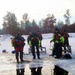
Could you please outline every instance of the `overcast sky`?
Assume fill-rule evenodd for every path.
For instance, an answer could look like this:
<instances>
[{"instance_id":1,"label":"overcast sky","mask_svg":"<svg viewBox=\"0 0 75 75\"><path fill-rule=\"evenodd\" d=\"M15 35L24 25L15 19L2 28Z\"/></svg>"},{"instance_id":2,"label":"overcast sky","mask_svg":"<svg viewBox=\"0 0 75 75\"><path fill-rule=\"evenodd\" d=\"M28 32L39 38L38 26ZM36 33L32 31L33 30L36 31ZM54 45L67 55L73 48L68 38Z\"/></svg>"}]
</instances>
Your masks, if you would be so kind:
<instances>
[{"instance_id":1,"label":"overcast sky","mask_svg":"<svg viewBox=\"0 0 75 75\"><path fill-rule=\"evenodd\" d=\"M14 13L15 13L16 16L18 20L21 20L22 19L22 15L25 13L29 13L28 14L30 18L31 19L35 19L36 21L41 20L41 19L46 17L46 15L50 13L55 15L55 17L63 17L63 16L66 11L66 9L69 9L70 11L71 16L75 16L75 0L0 0L0 24L2 24L4 14L5 16L7 11Z\"/></svg>"}]
</instances>

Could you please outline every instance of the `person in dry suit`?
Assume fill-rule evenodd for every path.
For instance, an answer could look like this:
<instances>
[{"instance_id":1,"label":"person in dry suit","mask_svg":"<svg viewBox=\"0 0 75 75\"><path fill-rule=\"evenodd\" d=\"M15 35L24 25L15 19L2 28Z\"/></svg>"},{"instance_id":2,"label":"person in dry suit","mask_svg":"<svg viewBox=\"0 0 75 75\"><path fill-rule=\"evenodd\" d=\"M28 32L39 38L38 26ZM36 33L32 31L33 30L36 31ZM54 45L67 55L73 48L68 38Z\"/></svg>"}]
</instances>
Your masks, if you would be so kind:
<instances>
[{"instance_id":1,"label":"person in dry suit","mask_svg":"<svg viewBox=\"0 0 75 75\"><path fill-rule=\"evenodd\" d=\"M40 45L41 51L43 51L42 48L42 39L43 39L42 35L40 31L38 31L37 34L40 40Z\"/></svg>"},{"instance_id":2,"label":"person in dry suit","mask_svg":"<svg viewBox=\"0 0 75 75\"><path fill-rule=\"evenodd\" d=\"M40 54L39 50L40 44L40 40L37 34L38 33L32 33L32 35L30 37L29 41L29 45L30 45L33 57L33 59L36 59L35 50L36 48L37 52L37 58L40 59Z\"/></svg>"},{"instance_id":3,"label":"person in dry suit","mask_svg":"<svg viewBox=\"0 0 75 75\"><path fill-rule=\"evenodd\" d=\"M66 46L70 47L69 46L69 35L65 29L62 33L62 34L64 38L64 42L63 47L64 45L64 50L66 50Z\"/></svg>"},{"instance_id":4,"label":"person in dry suit","mask_svg":"<svg viewBox=\"0 0 75 75\"><path fill-rule=\"evenodd\" d=\"M20 58L21 62L24 62L23 57L23 50L25 43L24 42L25 40L19 32L15 37L15 38L12 39L12 43L14 48L16 52L16 59L18 64L19 62L19 52L20 54Z\"/></svg>"},{"instance_id":5,"label":"person in dry suit","mask_svg":"<svg viewBox=\"0 0 75 75\"><path fill-rule=\"evenodd\" d=\"M29 41L32 35L32 32L29 32L29 34L27 38L27 42L29 45Z\"/></svg>"},{"instance_id":6,"label":"person in dry suit","mask_svg":"<svg viewBox=\"0 0 75 75\"><path fill-rule=\"evenodd\" d=\"M64 39L62 35L61 34L59 29L55 29L55 30L52 40L51 39L50 43L53 42L54 42L54 46L52 54L52 56L56 55L55 59L56 58L61 58L62 56L62 44L64 43Z\"/></svg>"}]
</instances>

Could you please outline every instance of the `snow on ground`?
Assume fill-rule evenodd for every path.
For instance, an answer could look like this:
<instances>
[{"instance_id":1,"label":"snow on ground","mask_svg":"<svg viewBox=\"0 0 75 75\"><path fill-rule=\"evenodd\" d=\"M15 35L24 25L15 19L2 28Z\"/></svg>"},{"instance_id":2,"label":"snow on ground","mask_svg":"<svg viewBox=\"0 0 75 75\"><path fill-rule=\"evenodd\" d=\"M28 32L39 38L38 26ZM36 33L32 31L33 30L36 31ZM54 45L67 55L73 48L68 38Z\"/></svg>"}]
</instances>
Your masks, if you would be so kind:
<instances>
[{"instance_id":1,"label":"snow on ground","mask_svg":"<svg viewBox=\"0 0 75 75\"><path fill-rule=\"evenodd\" d=\"M14 49L11 44L11 37L13 36L7 35L2 35L2 38L0 40L0 52L1 54L2 50L6 50L7 52L12 53L10 52L14 50ZM46 47L46 50L49 55L51 52L49 48L50 48L50 41L52 37L53 34L49 33L47 34L42 34L43 37L42 44L43 47ZM72 49L72 52L75 53L75 40L74 42L75 38L75 33L68 33L70 34L69 41L70 44ZM27 39L28 35L23 35L23 36L26 40L25 42L26 44L24 48L24 53L28 53L29 51L28 52L29 45L27 44ZM52 43L51 44L52 46Z\"/></svg>"},{"instance_id":2,"label":"snow on ground","mask_svg":"<svg viewBox=\"0 0 75 75\"><path fill-rule=\"evenodd\" d=\"M11 53L12 49L13 51L14 49L11 44L11 37L13 36L7 35L1 35L2 37L0 39L0 61L1 59L0 64L0 75L16 75L16 64L12 62L15 61L15 56L12 54ZM50 46L50 41L52 37L53 34L49 33L50 34L41 34L43 35L42 46L45 47L46 47L47 53L47 54L51 54L51 51L49 50ZM50 59L46 61L47 60L43 61L45 63L42 70L42 74L45 75L50 75L50 72L52 75L52 70L51 65L53 64L50 65L51 60L54 60L56 61L53 62L57 61L57 58L56 60L55 59L48 57ZM69 33L70 35L69 42L71 46L73 55L75 55L75 33ZM73 68L69 70L72 70L74 74L70 74L73 75L75 75L74 70L75 72L75 68L74 64L75 66L74 61L75 59L71 60L73 61L68 60L61 60L57 62L60 66L62 64L62 61L63 61L64 64L66 62L66 65L67 63L67 62L68 61L69 62L70 61L70 63L68 67ZM24 48L24 53L28 53L29 51L28 52L29 45L27 44L27 36L29 35L25 35L23 36L26 40L25 42L26 44ZM30 71L29 66L27 63L25 67L24 65L25 71L25 75L30 75ZM2 54L2 50L6 50L6 51L10 53L8 54ZM29 58L28 57L27 58L25 54L25 59ZM51 45L53 44L52 42ZM49 65L48 63L49 61Z\"/></svg>"}]
</instances>

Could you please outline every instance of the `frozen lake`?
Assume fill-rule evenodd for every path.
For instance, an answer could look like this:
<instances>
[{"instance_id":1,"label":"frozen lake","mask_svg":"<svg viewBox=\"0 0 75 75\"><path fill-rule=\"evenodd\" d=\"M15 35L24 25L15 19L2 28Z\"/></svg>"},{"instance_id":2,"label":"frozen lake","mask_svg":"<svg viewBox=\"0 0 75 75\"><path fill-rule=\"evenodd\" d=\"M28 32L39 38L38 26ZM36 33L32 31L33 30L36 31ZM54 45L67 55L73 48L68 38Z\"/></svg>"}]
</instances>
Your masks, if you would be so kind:
<instances>
[{"instance_id":1,"label":"frozen lake","mask_svg":"<svg viewBox=\"0 0 75 75\"><path fill-rule=\"evenodd\" d=\"M64 69L71 71L69 72L72 72L72 74L69 73L69 75L75 75L75 71L74 73L75 67L74 68L75 63L74 65L75 61L75 41L74 43L75 37L75 33L68 33L70 34L69 41L70 44L72 49L72 54L74 58L71 60L61 60L55 59L51 57L49 57L49 54L51 54L51 52L49 48L50 48L50 41L52 37L53 34L41 34L43 35L42 46L45 47L46 47L47 54L43 55L41 55L42 60L37 60L37 61L35 64L34 61L32 61L32 55L24 55L24 59L27 60L25 59L30 60L33 62L28 63L30 62L21 64L16 64L15 57L15 55L10 53L12 52L10 51L14 50L14 49L11 44L11 37L13 36L6 35L2 35L2 38L0 38L0 61L1 59L0 64L0 75L16 75L16 74L18 70L16 69L22 69L20 68L24 69L25 72L23 73L26 75L31 75L31 68L30 70L31 66L38 67L38 66L43 68L41 69L42 75L52 75L54 66L54 64L59 64L59 66L64 63L67 65L65 65L60 66L64 68L66 66L68 67ZM29 35L25 35L23 36L26 40L25 42L26 44L24 48L24 53L27 54L28 54L29 50L28 52L29 45L27 44L27 36ZM8 53L3 54L2 51L2 50L6 50ZM51 46L53 44L52 42ZM69 61L70 63L68 63ZM68 65L69 64L69 67ZM69 68L71 69L68 69Z\"/></svg>"},{"instance_id":2,"label":"frozen lake","mask_svg":"<svg viewBox=\"0 0 75 75\"><path fill-rule=\"evenodd\" d=\"M0 52L1 54L2 50L6 50L6 51L11 53L12 49L13 51L14 49L11 44L11 38L12 36L7 35L3 35L1 39L0 37ZM42 44L43 47L46 47L47 53L50 54L52 52L49 50L50 46L50 41L52 37L53 34L49 33L50 34L42 34L43 37ZM69 33L70 37L69 38L69 42L71 46L73 53L75 53L75 41L74 43L75 37L75 33ZM26 44L24 48L24 53L28 53L29 51L28 52L29 45L27 44L27 36L29 35L25 35L23 36L26 40L25 42Z\"/></svg>"}]
</instances>

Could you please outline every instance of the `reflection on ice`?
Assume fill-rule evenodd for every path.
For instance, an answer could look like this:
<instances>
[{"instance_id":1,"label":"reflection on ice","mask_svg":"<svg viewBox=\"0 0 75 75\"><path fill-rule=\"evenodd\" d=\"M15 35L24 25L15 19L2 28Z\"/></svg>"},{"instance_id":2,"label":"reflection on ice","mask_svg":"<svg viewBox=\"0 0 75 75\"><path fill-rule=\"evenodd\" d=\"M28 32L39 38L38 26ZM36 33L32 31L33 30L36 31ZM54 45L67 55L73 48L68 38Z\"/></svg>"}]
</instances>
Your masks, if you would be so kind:
<instances>
[{"instance_id":1,"label":"reflection on ice","mask_svg":"<svg viewBox=\"0 0 75 75\"><path fill-rule=\"evenodd\" d=\"M42 75L42 71L41 73L42 67L33 67L35 68L30 68L31 72L31 75Z\"/></svg>"},{"instance_id":2,"label":"reflection on ice","mask_svg":"<svg viewBox=\"0 0 75 75\"><path fill-rule=\"evenodd\" d=\"M16 75L24 75L25 69L25 64L23 63L21 64L17 64L16 67Z\"/></svg>"},{"instance_id":3,"label":"reflection on ice","mask_svg":"<svg viewBox=\"0 0 75 75\"><path fill-rule=\"evenodd\" d=\"M64 69L66 65L67 66L66 69L66 70L70 69L68 70L72 73L70 74L69 72L69 75L75 75L75 63L74 65L75 61L75 41L74 43L75 38L73 37L75 37L75 33L73 34L69 34L73 36L68 39L71 41L69 41L72 48L72 54L73 52L72 56L72 60L65 60L55 61L57 60L53 61L55 60L52 58L47 59L49 60L43 60L45 61L42 60L38 61L40 60L36 61L34 59L33 63L32 61L28 63L20 63L18 65L15 61L15 55L11 54L12 49L13 51L13 46L12 48L10 41L10 37L8 36L9 37L3 36L1 41L0 39L0 45L1 43L0 48L0 53L3 51L1 50L5 50L3 49L7 50L8 53L7 54L0 54L0 75L14 75L18 74L22 72L22 75L24 74L25 75L29 75L33 74L31 73L35 68L36 73L39 69L39 72L43 75L52 75L54 67L55 62L57 62L56 64L60 64L58 66L62 65L61 68L63 66ZM52 34L44 34L46 35L43 34L44 39L42 41L42 45L47 48L47 53L49 54L52 52L49 50L50 46L50 42L49 42L51 38ZM31 60L32 60L32 56L30 55L31 56L27 55L24 55L24 59ZM26 45L24 49L24 53L28 53L28 49L29 47L27 43L26 44ZM45 56L41 56L41 58L44 58L48 56L43 55ZM26 37L27 39L27 36Z\"/></svg>"}]
</instances>

